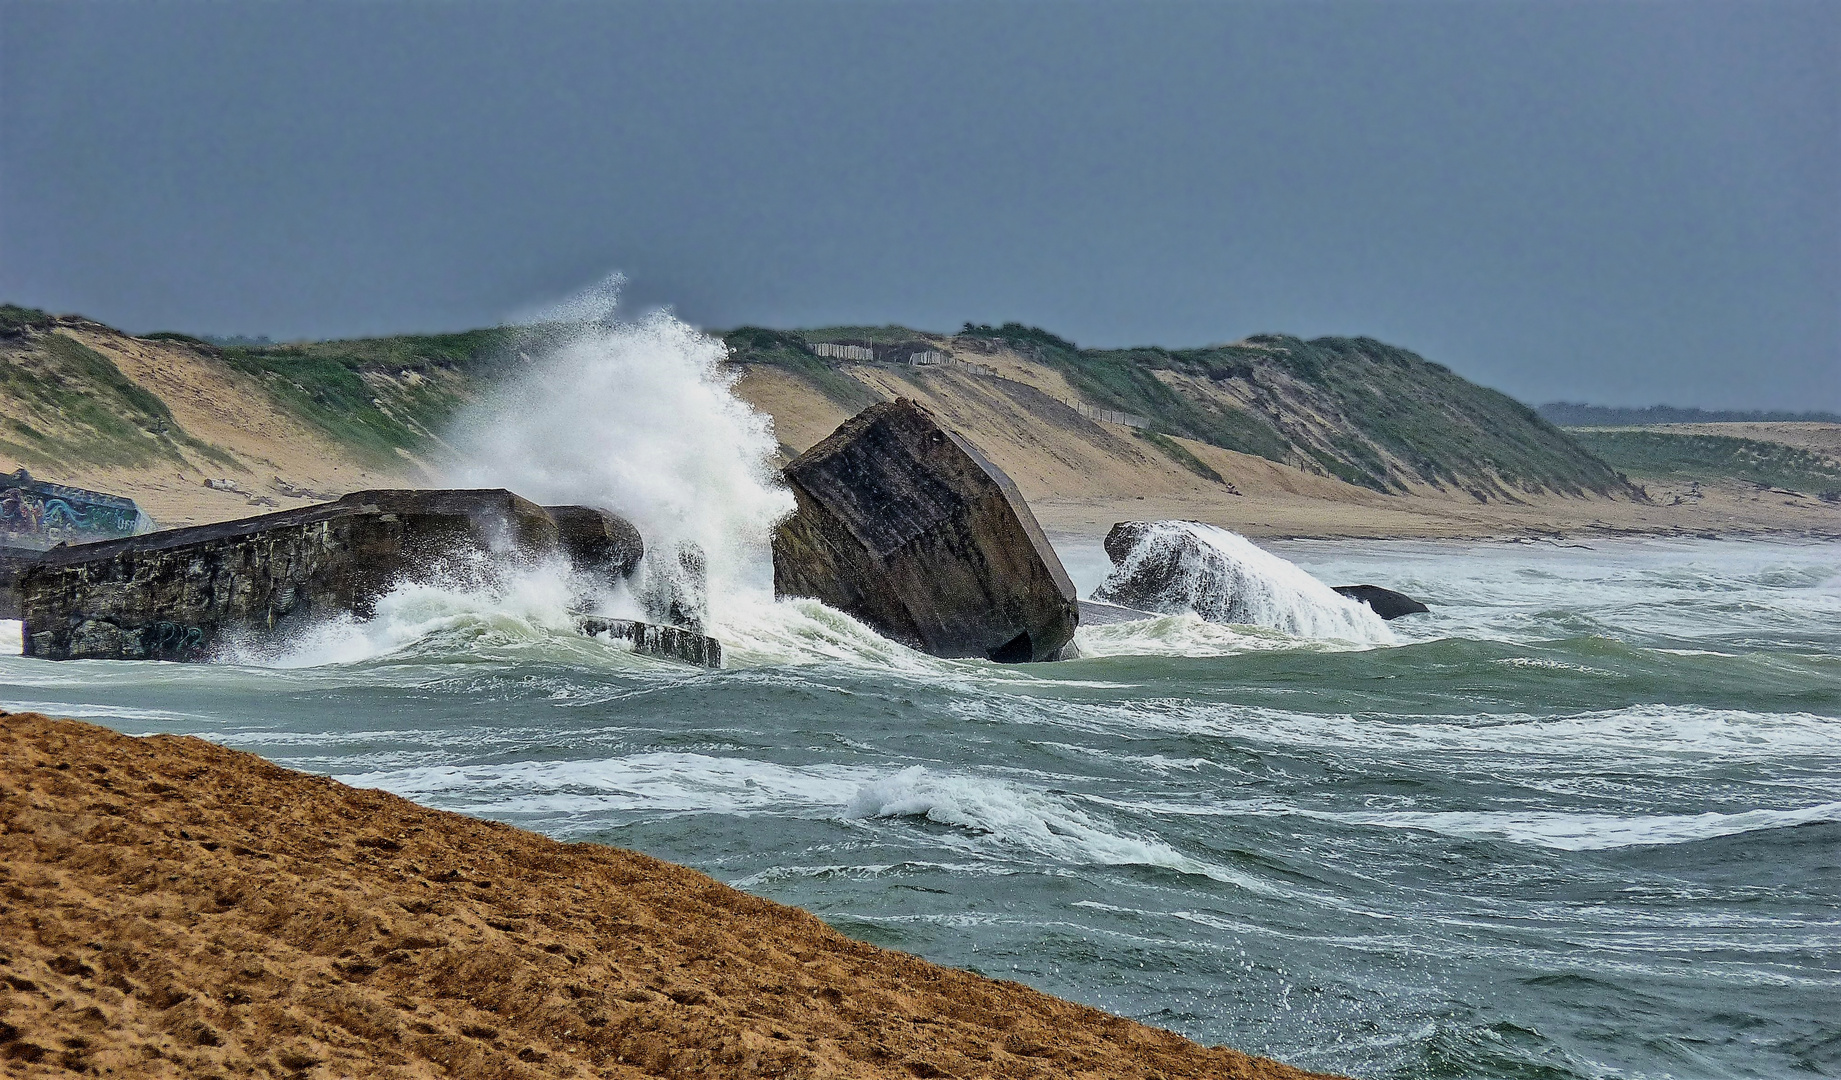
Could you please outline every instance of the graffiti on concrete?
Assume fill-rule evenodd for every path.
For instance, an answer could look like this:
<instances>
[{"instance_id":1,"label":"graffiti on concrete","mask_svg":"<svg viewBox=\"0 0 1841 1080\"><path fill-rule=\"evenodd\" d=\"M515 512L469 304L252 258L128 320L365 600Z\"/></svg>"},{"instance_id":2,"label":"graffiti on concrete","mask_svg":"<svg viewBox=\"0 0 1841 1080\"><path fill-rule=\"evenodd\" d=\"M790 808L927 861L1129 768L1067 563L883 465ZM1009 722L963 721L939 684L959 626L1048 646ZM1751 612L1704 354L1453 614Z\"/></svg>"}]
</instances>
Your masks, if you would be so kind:
<instances>
[{"instance_id":1,"label":"graffiti on concrete","mask_svg":"<svg viewBox=\"0 0 1841 1080\"><path fill-rule=\"evenodd\" d=\"M17 546L49 547L62 542L80 543L117 538L137 533L145 519L133 501L108 494L34 480L23 468L12 474L0 474L0 543Z\"/></svg>"},{"instance_id":2,"label":"graffiti on concrete","mask_svg":"<svg viewBox=\"0 0 1841 1080\"><path fill-rule=\"evenodd\" d=\"M150 659L193 661L200 659L205 654L205 635L202 628L166 621L162 621L141 629L141 640L145 656Z\"/></svg>"}]
</instances>

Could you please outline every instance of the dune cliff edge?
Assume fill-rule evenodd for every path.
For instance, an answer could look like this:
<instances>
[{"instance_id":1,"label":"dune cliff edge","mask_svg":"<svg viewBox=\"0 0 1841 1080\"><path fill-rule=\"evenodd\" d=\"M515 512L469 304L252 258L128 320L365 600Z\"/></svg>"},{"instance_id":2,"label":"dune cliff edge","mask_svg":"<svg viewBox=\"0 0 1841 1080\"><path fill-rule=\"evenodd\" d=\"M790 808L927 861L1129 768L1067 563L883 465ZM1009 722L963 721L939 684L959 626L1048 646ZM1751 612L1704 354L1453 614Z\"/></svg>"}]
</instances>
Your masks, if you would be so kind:
<instances>
[{"instance_id":1,"label":"dune cliff edge","mask_svg":"<svg viewBox=\"0 0 1841 1080\"><path fill-rule=\"evenodd\" d=\"M136 738L75 721L0 712L0 1076L88 1074L126 1076L586 1077L590 1076L1296 1078L1317 1075L1185 1038L1034 991L845 938L806 912L750 896L683 867L606 846L567 843L280 768L252 755L189 737Z\"/></svg>"}]
</instances>

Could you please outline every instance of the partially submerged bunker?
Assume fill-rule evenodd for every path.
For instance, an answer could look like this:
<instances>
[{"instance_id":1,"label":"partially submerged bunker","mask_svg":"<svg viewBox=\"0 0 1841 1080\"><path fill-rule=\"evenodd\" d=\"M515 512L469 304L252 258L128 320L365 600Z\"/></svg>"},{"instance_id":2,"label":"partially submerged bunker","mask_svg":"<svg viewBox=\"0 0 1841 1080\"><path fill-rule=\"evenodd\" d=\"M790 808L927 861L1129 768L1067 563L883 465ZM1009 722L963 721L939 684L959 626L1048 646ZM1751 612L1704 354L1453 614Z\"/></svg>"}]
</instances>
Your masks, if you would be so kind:
<instances>
[{"instance_id":1,"label":"partially submerged bunker","mask_svg":"<svg viewBox=\"0 0 1841 1080\"><path fill-rule=\"evenodd\" d=\"M778 595L811 597L856 616L880 632L936 656L986 658L1003 663L1059 659L1074 635L1079 615L1074 587L1019 491L1005 473L916 402L900 399L869 407L792 462L783 471L799 507L773 538L774 581Z\"/></svg>"},{"instance_id":2,"label":"partially submerged bunker","mask_svg":"<svg viewBox=\"0 0 1841 1080\"><path fill-rule=\"evenodd\" d=\"M22 574L18 587L25 655L48 659L204 659L238 633L269 639L316 616L346 613L368 618L382 594L398 582L443 565L462 575L479 556L528 560L563 554L579 568L617 577L631 576L644 550L636 529L617 516L590 507L543 508L504 489L470 490L378 490L353 493L330 503L255 517L49 550ZM600 619L588 631L627 638L638 651L719 667L721 647L697 632L648 633L629 621Z\"/></svg>"}]
</instances>

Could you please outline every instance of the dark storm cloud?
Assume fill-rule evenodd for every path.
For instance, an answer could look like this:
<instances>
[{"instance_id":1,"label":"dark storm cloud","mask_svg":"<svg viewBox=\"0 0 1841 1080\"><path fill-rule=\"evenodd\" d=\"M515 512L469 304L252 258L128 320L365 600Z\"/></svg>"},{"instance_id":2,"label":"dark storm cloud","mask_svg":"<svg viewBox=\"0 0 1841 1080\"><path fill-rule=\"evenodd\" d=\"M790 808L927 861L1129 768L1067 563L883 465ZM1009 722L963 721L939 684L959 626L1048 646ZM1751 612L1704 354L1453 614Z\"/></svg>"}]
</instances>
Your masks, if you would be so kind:
<instances>
[{"instance_id":1,"label":"dark storm cloud","mask_svg":"<svg viewBox=\"0 0 1841 1080\"><path fill-rule=\"evenodd\" d=\"M0 0L0 299L86 313L127 327L298 336L464 327L509 317L619 268L634 281L630 295L710 325L896 321L933 328L1014 317L1087 343L1201 344L1260 331L1368 334L1411 347L1517 396L1738 407L1841 408L1841 4L502 4L32 4Z\"/></svg>"}]
</instances>

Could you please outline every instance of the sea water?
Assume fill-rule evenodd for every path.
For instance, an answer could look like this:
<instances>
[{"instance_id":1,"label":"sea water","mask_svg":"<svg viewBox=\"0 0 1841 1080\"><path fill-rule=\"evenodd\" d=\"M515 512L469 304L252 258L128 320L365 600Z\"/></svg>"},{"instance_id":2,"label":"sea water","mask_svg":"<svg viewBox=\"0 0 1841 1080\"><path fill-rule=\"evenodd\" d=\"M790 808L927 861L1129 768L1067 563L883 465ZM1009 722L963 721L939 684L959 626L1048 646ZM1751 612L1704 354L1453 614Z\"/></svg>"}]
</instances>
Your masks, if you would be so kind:
<instances>
[{"instance_id":1,"label":"sea water","mask_svg":"<svg viewBox=\"0 0 1841 1080\"><path fill-rule=\"evenodd\" d=\"M190 732L308 771L568 839L622 845L693 866L746 890L811 910L846 934L1095 1005L1203 1040L1360 1077L1732 1077L1841 1075L1841 545L1709 540L1595 540L1588 543L1289 542L1252 555L1238 536L1219 543L1274 600L1270 625L1215 625L1186 614L1080 631L1081 661L1016 667L924 657L811 600L774 601L761 585L761 527L777 512L754 419L665 375L717 384L725 377L696 340L665 324L593 328L530 374L571 388L652 384L708 438L676 460L634 459L618 437L541 468L549 444L516 426L553 422L540 408L497 414L481 478L545 485L545 498L584 487L655 528L714 547L716 623L730 666L710 673L641 657L571 630L580 592L554 568L522 568L484 592L428 581L399 586L369 622L328 622L280 650L201 665L0 659L0 705L90 719L130 733ZM1433 611L1380 626L1336 611L1286 620L1301 604L1342 602L1303 581L1380 584L1425 600ZM1083 596L1108 570L1096 536L1056 538ZM714 510L677 495L674 483L728 491ZM614 414L643 426L652 416L638 399Z\"/></svg>"},{"instance_id":2,"label":"sea water","mask_svg":"<svg viewBox=\"0 0 1841 1080\"><path fill-rule=\"evenodd\" d=\"M1841 1075L1841 549L1817 544L1614 540L1584 546L1330 542L1273 545L1325 581L1385 584L1426 600L1434 611L1390 624L1387 644L1295 637L1270 628L1213 626L1186 615L1080 632L1091 660L1013 667L925 658L812 601L772 603L726 628L731 666L709 673L641 658L569 631L561 594L521 584L496 597L416 586L394 595L377 623L264 665L0 661L0 699L7 707L83 717L129 732L191 732L302 769L566 838L627 846L699 868L749 891L810 909L847 934L1110 1009L1196 1038L1358 1076L1727 1077Z\"/></svg>"}]
</instances>

